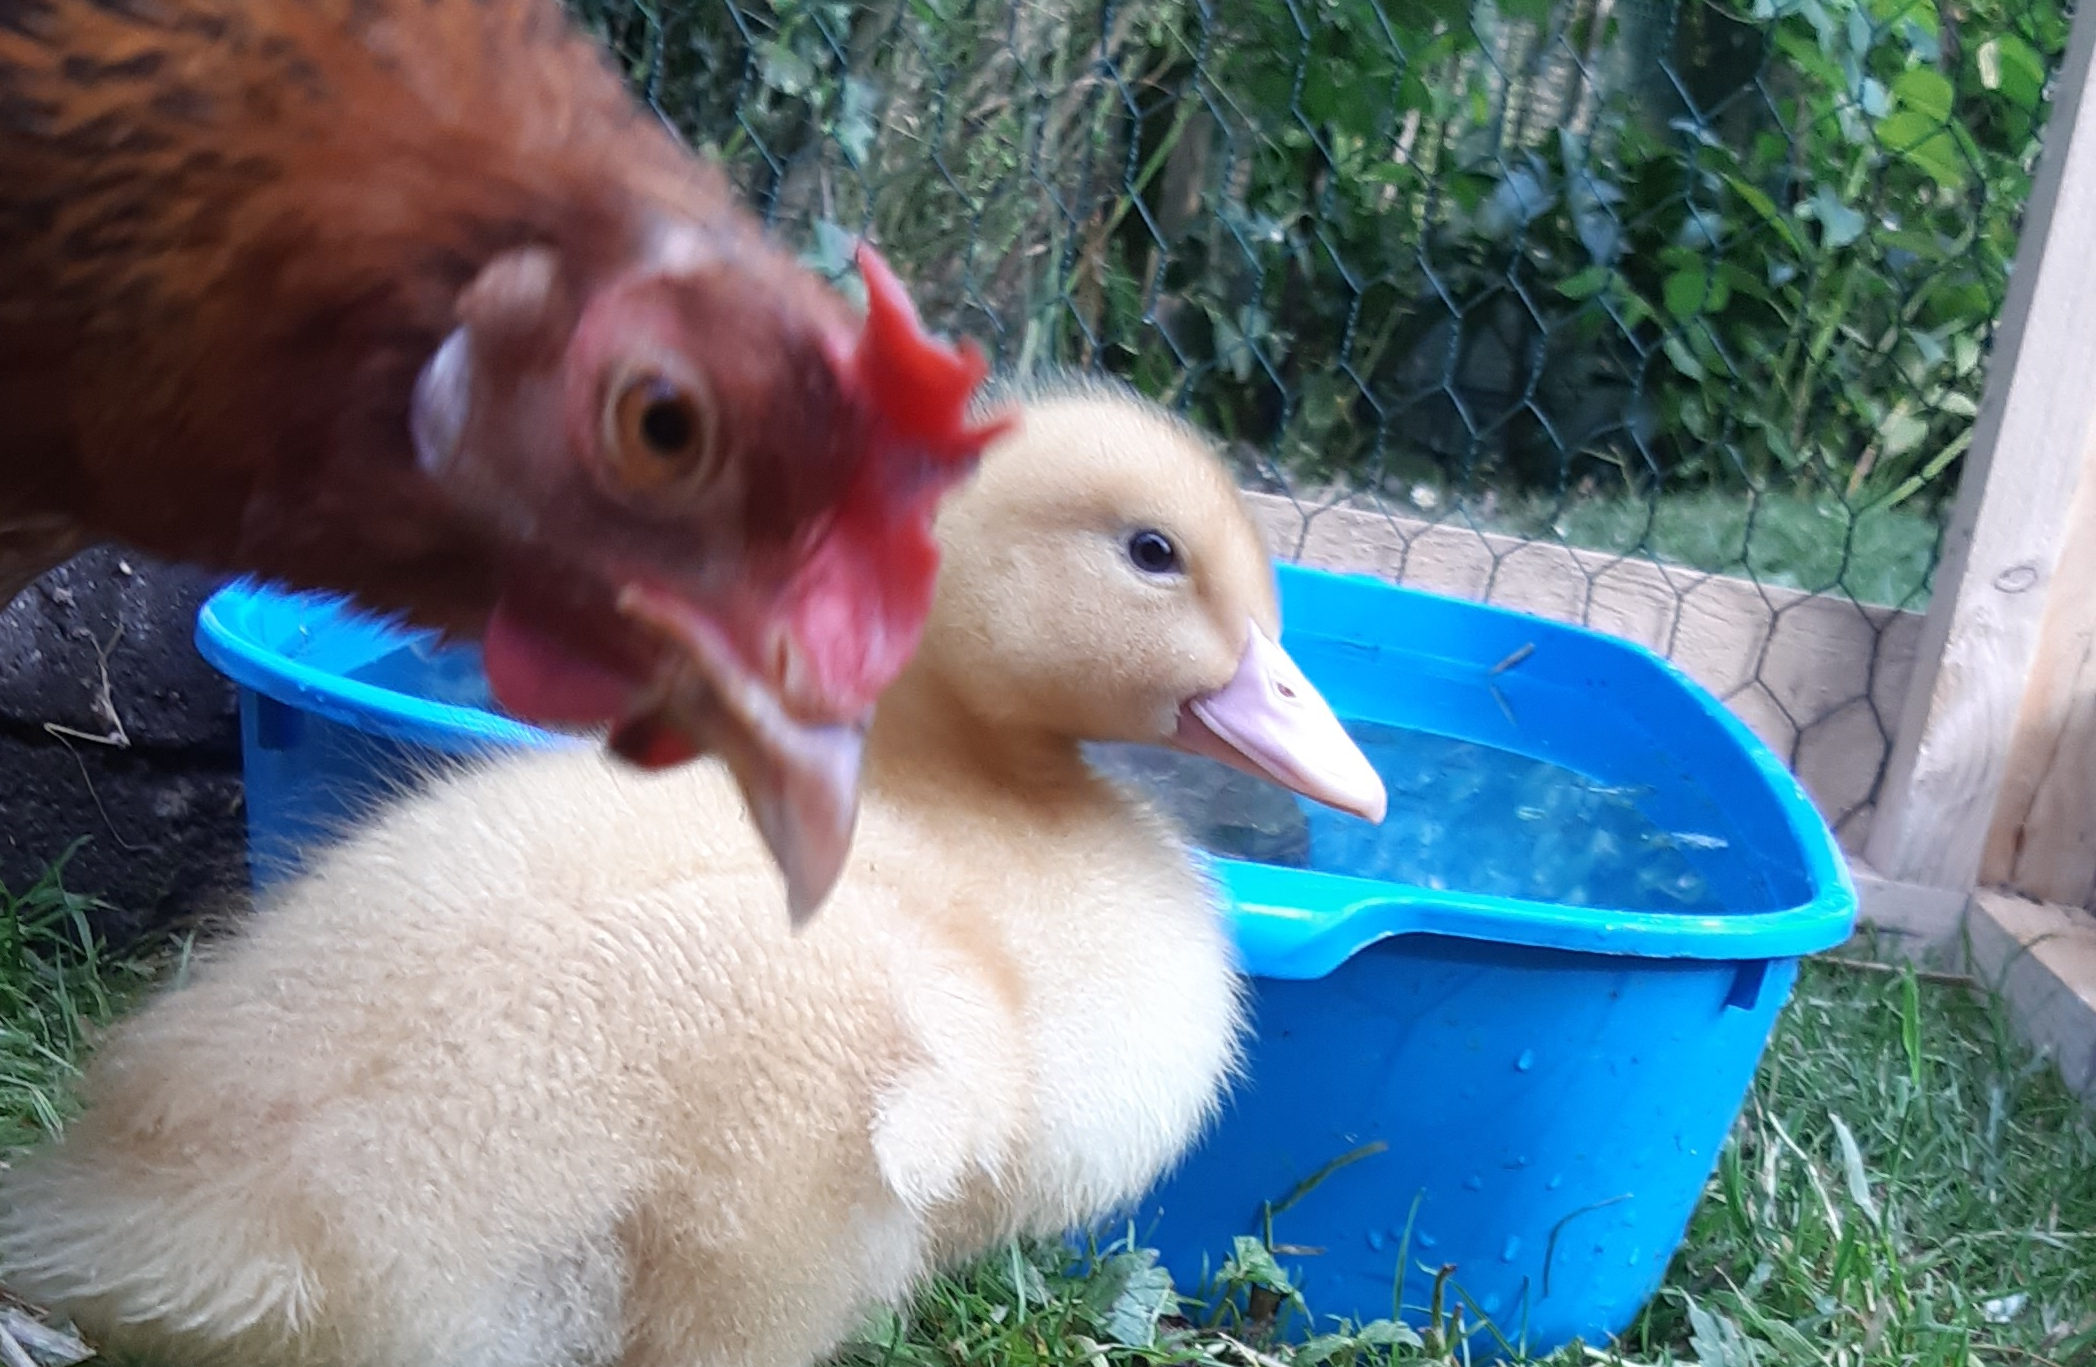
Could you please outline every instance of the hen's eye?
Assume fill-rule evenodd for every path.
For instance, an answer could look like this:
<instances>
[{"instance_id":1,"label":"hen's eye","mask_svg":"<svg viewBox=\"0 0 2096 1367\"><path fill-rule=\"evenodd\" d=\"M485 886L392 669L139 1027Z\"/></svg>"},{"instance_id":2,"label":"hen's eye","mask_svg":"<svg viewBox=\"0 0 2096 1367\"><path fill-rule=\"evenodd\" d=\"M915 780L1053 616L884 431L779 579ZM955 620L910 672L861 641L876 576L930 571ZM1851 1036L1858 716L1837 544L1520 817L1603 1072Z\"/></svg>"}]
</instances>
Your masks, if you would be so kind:
<instances>
[{"instance_id":1,"label":"hen's eye","mask_svg":"<svg viewBox=\"0 0 2096 1367\"><path fill-rule=\"evenodd\" d=\"M617 391L607 413L607 435L617 475L628 487L651 488L690 481L710 473L715 443L710 413L692 389L653 372L629 378Z\"/></svg>"},{"instance_id":2,"label":"hen's eye","mask_svg":"<svg viewBox=\"0 0 2096 1367\"><path fill-rule=\"evenodd\" d=\"M1132 563L1139 569L1150 574L1165 574L1180 570L1180 560L1178 552L1172 541L1163 533L1153 529L1142 529L1131 535L1127 544L1128 554Z\"/></svg>"},{"instance_id":3,"label":"hen's eye","mask_svg":"<svg viewBox=\"0 0 2096 1367\"><path fill-rule=\"evenodd\" d=\"M679 396L652 399L642 410L639 421L639 430L643 439L658 455L673 456L689 447L696 434L696 417L688 401Z\"/></svg>"}]
</instances>

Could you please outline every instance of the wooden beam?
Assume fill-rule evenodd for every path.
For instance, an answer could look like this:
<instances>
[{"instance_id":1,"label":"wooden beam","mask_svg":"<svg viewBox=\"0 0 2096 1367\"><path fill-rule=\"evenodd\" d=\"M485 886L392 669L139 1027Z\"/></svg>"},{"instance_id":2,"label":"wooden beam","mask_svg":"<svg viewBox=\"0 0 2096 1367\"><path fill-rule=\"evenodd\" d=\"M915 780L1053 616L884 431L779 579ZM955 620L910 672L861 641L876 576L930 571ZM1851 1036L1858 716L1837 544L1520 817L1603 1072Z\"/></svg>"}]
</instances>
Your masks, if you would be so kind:
<instances>
[{"instance_id":1,"label":"wooden beam","mask_svg":"<svg viewBox=\"0 0 2096 1367\"><path fill-rule=\"evenodd\" d=\"M2096 34L2096 5L2083 5L2075 14L1969 453L1913 675L1866 849L1869 862L1888 878L1958 890L1974 887L2046 609L2096 424L2096 145L2096 101L2086 98Z\"/></svg>"},{"instance_id":2,"label":"wooden beam","mask_svg":"<svg viewBox=\"0 0 2096 1367\"><path fill-rule=\"evenodd\" d=\"M1985 851L1982 880L2039 901L2082 907L2096 904L2096 462L2087 468L2068 518L2067 541L2054 573L2055 590L2046 606Z\"/></svg>"},{"instance_id":3,"label":"wooden beam","mask_svg":"<svg viewBox=\"0 0 2096 1367\"><path fill-rule=\"evenodd\" d=\"M1997 892L1983 891L1974 896L1967 923L1969 970L1982 987L1999 991L2019 1032L2038 1050L2054 1059L2067 1086L2086 1100L2096 1104L2096 920L2084 911L2034 902Z\"/></svg>"},{"instance_id":4,"label":"wooden beam","mask_svg":"<svg viewBox=\"0 0 2096 1367\"><path fill-rule=\"evenodd\" d=\"M1862 861L1850 860L1850 872L1859 897L1858 926L1875 928L1881 935L1881 950L1914 959L1925 959L1956 951L1966 924L1968 896L1946 890L1888 880Z\"/></svg>"}]
</instances>

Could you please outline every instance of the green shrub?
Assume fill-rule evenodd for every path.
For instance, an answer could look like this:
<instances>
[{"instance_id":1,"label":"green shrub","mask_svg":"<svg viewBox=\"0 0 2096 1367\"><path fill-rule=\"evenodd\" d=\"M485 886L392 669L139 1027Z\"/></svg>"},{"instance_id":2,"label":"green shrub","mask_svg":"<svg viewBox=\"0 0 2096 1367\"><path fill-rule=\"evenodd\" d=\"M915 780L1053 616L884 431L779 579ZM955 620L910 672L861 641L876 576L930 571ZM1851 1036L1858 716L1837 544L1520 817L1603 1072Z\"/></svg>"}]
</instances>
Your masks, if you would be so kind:
<instances>
[{"instance_id":1,"label":"green shrub","mask_svg":"<svg viewBox=\"0 0 2096 1367\"><path fill-rule=\"evenodd\" d=\"M874 4L575 0L625 57L636 81L692 139L724 156L763 209L841 275L851 232L871 231L942 323L985 339L1007 364L1076 363L1110 368L1238 440L1277 475L1381 493L1428 483L1463 498L1488 488L1567 501L1589 493L1646 500L1664 489L1754 490L1929 513L1951 485L1969 435L2067 16L2057 0L1147 0L879 0Z\"/></svg>"}]
</instances>

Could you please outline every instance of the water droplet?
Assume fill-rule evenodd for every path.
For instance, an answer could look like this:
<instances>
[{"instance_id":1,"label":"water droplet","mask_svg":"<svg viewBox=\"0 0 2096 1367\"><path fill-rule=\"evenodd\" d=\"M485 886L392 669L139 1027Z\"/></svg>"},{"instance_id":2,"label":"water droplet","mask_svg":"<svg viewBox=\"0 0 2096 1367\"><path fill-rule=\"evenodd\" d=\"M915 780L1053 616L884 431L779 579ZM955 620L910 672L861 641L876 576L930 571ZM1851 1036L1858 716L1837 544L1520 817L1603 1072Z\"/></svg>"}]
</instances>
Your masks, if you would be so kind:
<instances>
[{"instance_id":1,"label":"water droplet","mask_svg":"<svg viewBox=\"0 0 2096 1367\"><path fill-rule=\"evenodd\" d=\"M1546 1190L1557 1190L1562 1186L1564 1178L1562 1174L1555 1174L1546 1182Z\"/></svg>"},{"instance_id":2,"label":"water droplet","mask_svg":"<svg viewBox=\"0 0 2096 1367\"><path fill-rule=\"evenodd\" d=\"M1519 1236L1509 1236L1506 1240L1500 1255L1502 1261L1510 1263L1516 1259L1523 1244Z\"/></svg>"},{"instance_id":3,"label":"water droplet","mask_svg":"<svg viewBox=\"0 0 2096 1367\"><path fill-rule=\"evenodd\" d=\"M1524 1049L1517 1058L1514 1066L1519 1071L1528 1071L1532 1069L1534 1064L1534 1054L1532 1050Z\"/></svg>"},{"instance_id":4,"label":"water droplet","mask_svg":"<svg viewBox=\"0 0 2096 1367\"><path fill-rule=\"evenodd\" d=\"M1464 1185L1468 1190L1481 1191L1484 1187L1484 1180L1481 1175L1473 1174L1465 1179Z\"/></svg>"},{"instance_id":5,"label":"water droplet","mask_svg":"<svg viewBox=\"0 0 2096 1367\"><path fill-rule=\"evenodd\" d=\"M1480 1305L1484 1312L1489 1315L1497 1314L1501 1305L1501 1298L1498 1293L1490 1293L1481 1298Z\"/></svg>"},{"instance_id":6,"label":"water droplet","mask_svg":"<svg viewBox=\"0 0 2096 1367\"><path fill-rule=\"evenodd\" d=\"M1383 1232L1379 1230L1369 1230L1366 1236L1366 1240L1370 1249L1379 1252L1383 1250L1386 1241Z\"/></svg>"},{"instance_id":7,"label":"water droplet","mask_svg":"<svg viewBox=\"0 0 2096 1367\"><path fill-rule=\"evenodd\" d=\"M1417 1241L1422 1248L1430 1249L1436 1247L1439 1240L1434 1236L1421 1230L1417 1235Z\"/></svg>"}]
</instances>

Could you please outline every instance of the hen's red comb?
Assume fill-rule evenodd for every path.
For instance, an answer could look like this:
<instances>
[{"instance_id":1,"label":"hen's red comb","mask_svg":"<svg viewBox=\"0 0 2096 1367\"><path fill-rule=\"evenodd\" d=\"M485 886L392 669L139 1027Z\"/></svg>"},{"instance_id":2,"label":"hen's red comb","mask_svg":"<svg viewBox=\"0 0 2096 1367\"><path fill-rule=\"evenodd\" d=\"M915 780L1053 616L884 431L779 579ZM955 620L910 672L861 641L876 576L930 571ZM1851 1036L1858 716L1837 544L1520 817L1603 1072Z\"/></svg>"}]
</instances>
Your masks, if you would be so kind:
<instances>
[{"instance_id":1,"label":"hen's red comb","mask_svg":"<svg viewBox=\"0 0 2096 1367\"><path fill-rule=\"evenodd\" d=\"M897 434L923 444L931 454L953 460L974 459L983 445L1010 427L1012 419L1000 416L971 429L967 421L969 401L978 385L990 369L979 347L965 338L957 349L927 335L904 287L876 250L862 239L855 257L866 286L868 308L864 328L853 356L853 369L862 391L872 400Z\"/></svg>"}]
</instances>

